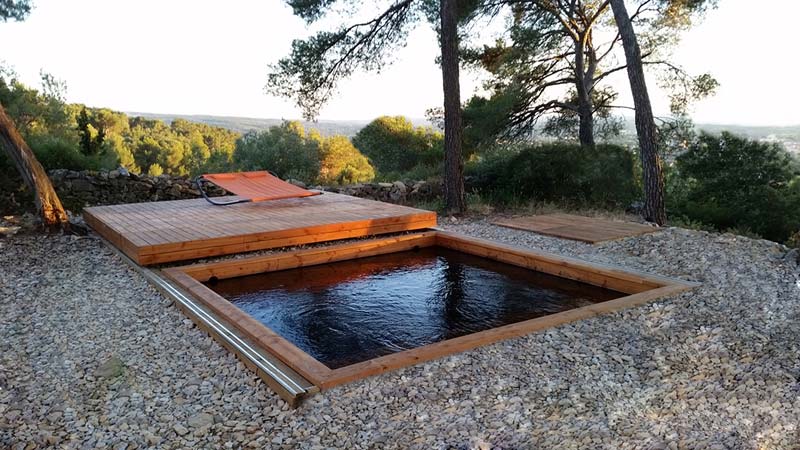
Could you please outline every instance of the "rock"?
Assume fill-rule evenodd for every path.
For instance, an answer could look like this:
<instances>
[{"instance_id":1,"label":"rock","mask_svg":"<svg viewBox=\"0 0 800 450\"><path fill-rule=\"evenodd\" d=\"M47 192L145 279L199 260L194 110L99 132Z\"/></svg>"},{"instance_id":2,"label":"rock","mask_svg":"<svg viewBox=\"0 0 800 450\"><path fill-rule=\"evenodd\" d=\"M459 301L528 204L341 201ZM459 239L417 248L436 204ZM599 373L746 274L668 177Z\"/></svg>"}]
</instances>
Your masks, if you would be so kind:
<instances>
[{"instance_id":1,"label":"rock","mask_svg":"<svg viewBox=\"0 0 800 450\"><path fill-rule=\"evenodd\" d=\"M111 379L124 375L125 367L121 359L116 356L112 356L100 365L94 372L94 376L101 379Z\"/></svg>"},{"instance_id":2,"label":"rock","mask_svg":"<svg viewBox=\"0 0 800 450\"><path fill-rule=\"evenodd\" d=\"M74 190L78 192L90 192L95 190L95 186L91 182L86 179L80 178L76 178L71 180L69 186Z\"/></svg>"},{"instance_id":3,"label":"rock","mask_svg":"<svg viewBox=\"0 0 800 450\"><path fill-rule=\"evenodd\" d=\"M15 421L20 417L21 413L21 411L17 409L12 409L6 413L4 417L7 423L11 423Z\"/></svg>"},{"instance_id":4,"label":"rock","mask_svg":"<svg viewBox=\"0 0 800 450\"><path fill-rule=\"evenodd\" d=\"M191 427L195 428L199 428L208 426L213 425L214 421L214 417L210 414L206 413L200 413L195 415L188 419L187 424Z\"/></svg>"},{"instance_id":5,"label":"rock","mask_svg":"<svg viewBox=\"0 0 800 450\"><path fill-rule=\"evenodd\" d=\"M180 199L181 197L182 190L180 185L176 183L177 184L172 184L172 186L167 190L168 194L177 199Z\"/></svg>"},{"instance_id":6,"label":"rock","mask_svg":"<svg viewBox=\"0 0 800 450\"><path fill-rule=\"evenodd\" d=\"M67 204L85 206L196 198L201 195L194 180L183 177L176 177L164 174L156 177L145 174L133 174L122 167L106 172L55 170L49 173L51 179L62 200ZM335 192L375 200L405 204L410 201L417 202L434 201L441 195L442 189L425 181L407 182L399 180L394 182L364 183L341 186L313 186L315 190ZM211 184L207 184L203 187L209 196L229 195L226 191ZM301 180L291 179L287 182L303 188L309 188Z\"/></svg>"},{"instance_id":7,"label":"rock","mask_svg":"<svg viewBox=\"0 0 800 450\"><path fill-rule=\"evenodd\" d=\"M306 189L306 184L303 182L299 180L294 179L290 179L286 181L294 185L304 189Z\"/></svg>"},{"instance_id":8,"label":"rock","mask_svg":"<svg viewBox=\"0 0 800 450\"><path fill-rule=\"evenodd\" d=\"M443 216L440 228L498 242L668 277L701 282L697 288L633 307L573 322L350 383L306 397L299 409L292 409L231 354L196 326L97 239L19 233L0 242L0 367L11 368L0 373L0 448L110 448L128 442L128 448L481 448L647 448L667 442L667 448L796 448L800 408L797 377L800 301L797 267L775 257L775 245L752 239L670 228L635 237L592 245L491 225L492 218L461 217L454 224ZM123 374L106 380L103 370L107 350L124 357ZM386 195L390 191L371 183L358 190L366 195ZM118 179L130 188L135 181Z\"/></svg>"},{"instance_id":9,"label":"rock","mask_svg":"<svg viewBox=\"0 0 800 450\"><path fill-rule=\"evenodd\" d=\"M783 260L791 262L793 262L796 264L800 264L800 249L796 248L790 250L784 255Z\"/></svg>"},{"instance_id":10,"label":"rock","mask_svg":"<svg viewBox=\"0 0 800 450\"><path fill-rule=\"evenodd\" d=\"M644 202L640 201L634 201L625 209L626 213L634 215L641 215L641 214L644 209Z\"/></svg>"},{"instance_id":11,"label":"rock","mask_svg":"<svg viewBox=\"0 0 800 450\"><path fill-rule=\"evenodd\" d=\"M5 237L12 236L18 232L21 228L20 226L0 226L0 237Z\"/></svg>"}]
</instances>

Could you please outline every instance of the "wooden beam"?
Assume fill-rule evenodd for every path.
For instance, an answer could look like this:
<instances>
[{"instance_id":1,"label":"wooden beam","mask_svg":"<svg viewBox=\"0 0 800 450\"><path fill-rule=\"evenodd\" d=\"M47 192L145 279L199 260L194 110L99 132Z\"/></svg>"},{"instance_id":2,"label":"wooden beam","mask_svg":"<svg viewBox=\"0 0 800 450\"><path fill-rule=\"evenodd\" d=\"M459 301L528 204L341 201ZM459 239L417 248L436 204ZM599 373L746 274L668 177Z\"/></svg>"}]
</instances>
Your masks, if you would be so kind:
<instances>
[{"instance_id":1,"label":"wooden beam","mask_svg":"<svg viewBox=\"0 0 800 450\"><path fill-rule=\"evenodd\" d=\"M639 273L617 267L588 262L545 252L532 250L437 230L436 244L448 248L542 272L626 293L636 293L670 284L675 280Z\"/></svg>"},{"instance_id":2,"label":"wooden beam","mask_svg":"<svg viewBox=\"0 0 800 450\"><path fill-rule=\"evenodd\" d=\"M436 221L425 220L406 223L377 226L347 228L341 231L325 232L320 229L312 230L304 234L292 237L278 238L268 238L261 240L254 240L215 247L208 247L178 251L139 255L139 262L143 265L148 265L202 258L276 248L309 244L362 237L413 230L425 229L436 225Z\"/></svg>"},{"instance_id":3,"label":"wooden beam","mask_svg":"<svg viewBox=\"0 0 800 450\"><path fill-rule=\"evenodd\" d=\"M241 332L302 376L318 386L323 381L330 371L330 369L285 339L196 280L176 268L169 268L162 271L165 275L191 294L206 306L232 324Z\"/></svg>"},{"instance_id":4,"label":"wooden beam","mask_svg":"<svg viewBox=\"0 0 800 450\"><path fill-rule=\"evenodd\" d=\"M692 283L630 271L625 269L497 243L438 230L425 232L243 259L165 269L164 273L214 311L224 317L250 338L260 343L264 349L320 388L326 389L340 384L511 338L522 336L536 331L646 303L662 297L675 295L698 285ZM212 277L225 278L303 267L397 252L436 245L575 280L593 284L629 294L616 299L459 337L384 356L337 369L330 369L202 284Z\"/></svg>"},{"instance_id":5,"label":"wooden beam","mask_svg":"<svg viewBox=\"0 0 800 450\"><path fill-rule=\"evenodd\" d=\"M197 264L180 267L179 270L199 281L204 282L213 277L222 279L303 267L408 250L432 246L435 242L436 232L431 231L387 238L380 238L360 242L340 244L321 248L315 248L250 258L212 263Z\"/></svg>"}]
</instances>

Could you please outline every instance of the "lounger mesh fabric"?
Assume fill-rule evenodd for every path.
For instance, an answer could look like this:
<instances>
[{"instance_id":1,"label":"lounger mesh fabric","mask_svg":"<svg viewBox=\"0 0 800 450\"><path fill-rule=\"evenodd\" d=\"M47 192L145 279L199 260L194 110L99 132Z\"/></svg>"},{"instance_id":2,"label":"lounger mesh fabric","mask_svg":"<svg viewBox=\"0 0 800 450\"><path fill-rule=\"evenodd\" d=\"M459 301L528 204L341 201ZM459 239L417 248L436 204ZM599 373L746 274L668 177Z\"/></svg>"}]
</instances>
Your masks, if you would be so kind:
<instances>
[{"instance_id":1,"label":"lounger mesh fabric","mask_svg":"<svg viewBox=\"0 0 800 450\"><path fill-rule=\"evenodd\" d=\"M306 197L320 194L320 193L304 189L282 180L265 171L255 171L253 172L227 173L209 174L203 175L204 179L211 182L220 187L241 197L249 199L254 202L291 198Z\"/></svg>"}]
</instances>

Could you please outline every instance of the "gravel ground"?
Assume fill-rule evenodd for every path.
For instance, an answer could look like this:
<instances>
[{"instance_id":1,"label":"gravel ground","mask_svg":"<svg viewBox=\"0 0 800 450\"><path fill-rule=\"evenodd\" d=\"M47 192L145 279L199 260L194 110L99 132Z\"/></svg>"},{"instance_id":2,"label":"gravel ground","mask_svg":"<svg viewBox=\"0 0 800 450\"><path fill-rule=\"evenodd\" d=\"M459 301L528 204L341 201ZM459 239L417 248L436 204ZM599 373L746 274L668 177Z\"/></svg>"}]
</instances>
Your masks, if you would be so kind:
<instances>
[{"instance_id":1,"label":"gravel ground","mask_svg":"<svg viewBox=\"0 0 800 450\"><path fill-rule=\"evenodd\" d=\"M781 246L765 241L677 229L595 246L495 227L482 220L444 226L454 231L700 282L701 288L648 305L578 322L342 386L308 399L298 410L291 410L236 359L198 329L96 238L17 235L0 241L0 448L326 448L515 449L519 448L698 449L800 449L800 269Z\"/></svg>"}]
</instances>

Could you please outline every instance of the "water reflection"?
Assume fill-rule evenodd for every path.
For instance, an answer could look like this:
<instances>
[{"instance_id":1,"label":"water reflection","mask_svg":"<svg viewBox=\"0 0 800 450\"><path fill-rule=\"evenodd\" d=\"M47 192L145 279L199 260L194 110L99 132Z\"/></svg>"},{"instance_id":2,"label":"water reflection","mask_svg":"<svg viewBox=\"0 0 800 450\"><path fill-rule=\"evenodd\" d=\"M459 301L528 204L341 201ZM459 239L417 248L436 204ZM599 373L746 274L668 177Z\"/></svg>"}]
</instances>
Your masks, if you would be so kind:
<instances>
[{"instance_id":1,"label":"water reflection","mask_svg":"<svg viewBox=\"0 0 800 450\"><path fill-rule=\"evenodd\" d=\"M427 248L417 251L412 251L219 281L212 289L329 367L336 368L406 349L619 297L618 293L475 256L440 248Z\"/></svg>"}]
</instances>

